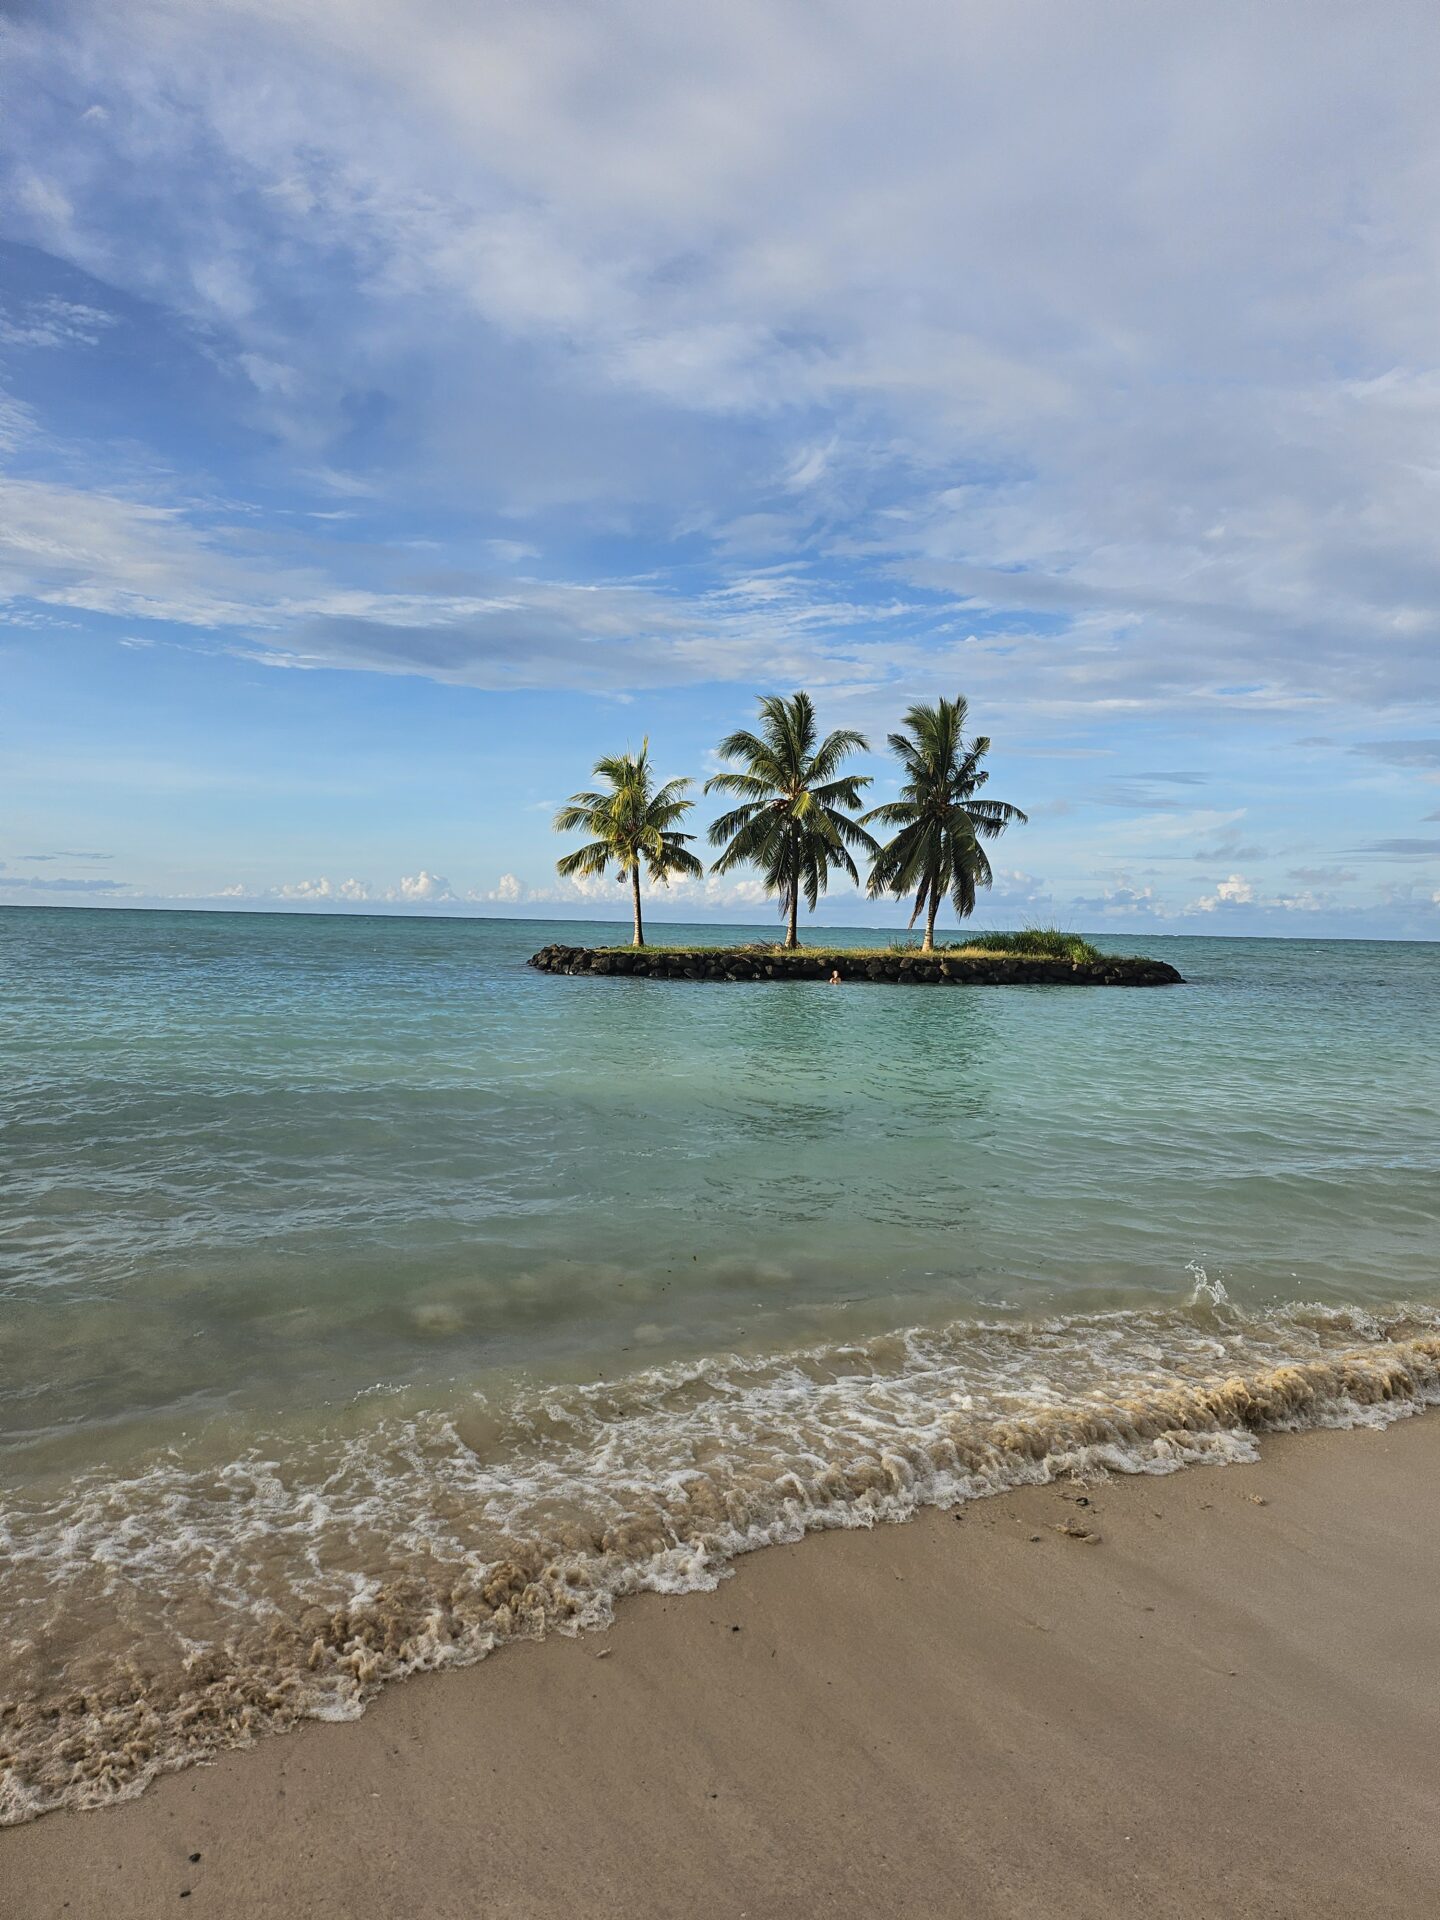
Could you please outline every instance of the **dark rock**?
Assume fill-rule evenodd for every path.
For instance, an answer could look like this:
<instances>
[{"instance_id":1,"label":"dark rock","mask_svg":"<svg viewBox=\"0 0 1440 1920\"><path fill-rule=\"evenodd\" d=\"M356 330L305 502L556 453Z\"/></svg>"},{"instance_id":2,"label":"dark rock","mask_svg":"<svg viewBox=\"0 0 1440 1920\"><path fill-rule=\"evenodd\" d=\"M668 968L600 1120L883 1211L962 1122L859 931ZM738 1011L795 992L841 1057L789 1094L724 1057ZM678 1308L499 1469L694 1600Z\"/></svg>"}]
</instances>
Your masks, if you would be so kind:
<instances>
[{"instance_id":1,"label":"dark rock","mask_svg":"<svg viewBox=\"0 0 1440 1920\"><path fill-rule=\"evenodd\" d=\"M837 969L845 982L916 985L1068 984L1141 987L1183 984L1183 976L1167 962L1109 956L1097 962L950 955L931 958L912 953L858 959L843 952L766 953L762 951L700 952L640 950L609 953L552 943L530 956L526 964L542 972L696 981L825 980Z\"/></svg>"}]
</instances>

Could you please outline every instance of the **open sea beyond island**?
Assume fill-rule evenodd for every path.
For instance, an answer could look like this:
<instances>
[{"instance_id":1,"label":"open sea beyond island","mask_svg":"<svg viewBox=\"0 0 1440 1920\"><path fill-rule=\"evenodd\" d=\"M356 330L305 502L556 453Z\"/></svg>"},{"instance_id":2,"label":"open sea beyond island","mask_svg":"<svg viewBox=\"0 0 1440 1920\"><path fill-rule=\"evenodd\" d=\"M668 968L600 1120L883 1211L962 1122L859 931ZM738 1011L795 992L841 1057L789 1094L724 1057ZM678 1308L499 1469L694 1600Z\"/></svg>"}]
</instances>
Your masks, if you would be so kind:
<instances>
[{"instance_id":1,"label":"open sea beyond island","mask_svg":"<svg viewBox=\"0 0 1440 1920\"><path fill-rule=\"evenodd\" d=\"M1249 1457L1262 1427L1384 1420L1440 1396L1440 1051L1421 1040L1440 1000L1440 946L1148 937L1097 943L1174 962L1187 985L1149 993L1038 986L942 992L544 977L523 964L539 945L624 937L586 922L18 910L0 911L0 1425L2 1429L0 1819L137 1792L157 1772L305 1716L351 1717L389 1676L477 1657L505 1639L603 1622L619 1594L712 1585L736 1553L822 1525L857 1525L1089 1465L1151 1470ZM773 938L773 929L654 925L657 941ZM874 945L875 931L824 929L825 946Z\"/></svg>"}]
</instances>

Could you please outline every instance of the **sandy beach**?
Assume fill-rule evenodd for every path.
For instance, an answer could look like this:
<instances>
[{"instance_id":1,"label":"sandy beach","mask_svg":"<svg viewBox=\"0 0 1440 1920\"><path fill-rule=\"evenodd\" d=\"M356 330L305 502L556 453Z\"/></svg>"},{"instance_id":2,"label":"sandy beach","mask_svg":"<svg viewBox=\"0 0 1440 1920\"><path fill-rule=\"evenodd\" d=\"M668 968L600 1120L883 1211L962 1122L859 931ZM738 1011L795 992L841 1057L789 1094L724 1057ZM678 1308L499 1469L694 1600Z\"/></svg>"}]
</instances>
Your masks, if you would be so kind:
<instances>
[{"instance_id":1,"label":"sandy beach","mask_svg":"<svg viewBox=\"0 0 1440 1920\"><path fill-rule=\"evenodd\" d=\"M716 1593L632 1600L607 1635L508 1650L475 1668L394 1686L354 1725L314 1725L161 1781L139 1800L103 1812L57 1814L0 1835L0 1883L7 1920L145 1916L169 1910L304 1920L448 1920L480 1915L989 1916L1432 1914L1439 1875L1440 1547L1432 1521L1440 1456L1440 1420L1430 1415L1374 1430L1272 1437L1258 1465L1028 1490L868 1533L828 1534L747 1557Z\"/></svg>"}]
</instances>

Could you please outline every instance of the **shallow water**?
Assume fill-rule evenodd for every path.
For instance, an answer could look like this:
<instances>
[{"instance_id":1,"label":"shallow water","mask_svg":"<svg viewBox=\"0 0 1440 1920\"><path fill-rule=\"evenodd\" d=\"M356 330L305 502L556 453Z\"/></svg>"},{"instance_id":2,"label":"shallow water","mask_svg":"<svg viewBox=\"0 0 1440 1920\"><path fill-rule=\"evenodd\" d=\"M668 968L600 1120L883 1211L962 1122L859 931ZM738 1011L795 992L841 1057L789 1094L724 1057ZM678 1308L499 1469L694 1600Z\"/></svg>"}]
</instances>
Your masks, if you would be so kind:
<instances>
[{"instance_id":1,"label":"shallow water","mask_svg":"<svg viewBox=\"0 0 1440 1920\"><path fill-rule=\"evenodd\" d=\"M704 1585L735 1551L820 1524L854 1524L1079 1465L1156 1469L1245 1453L1263 1425L1390 1416L1433 1398L1439 1299L1440 1069L1426 1040L1440 984L1440 947L1416 945L1146 939L1189 983L1171 990L830 988L551 978L522 965L535 946L594 930L540 922L0 911L0 1363L7 1717L0 1718L0 1818L132 1791L158 1769L304 1713L350 1714L389 1673L476 1655L512 1634L603 1620L613 1596L641 1584ZM716 939L716 929L656 928L661 938Z\"/></svg>"}]
</instances>

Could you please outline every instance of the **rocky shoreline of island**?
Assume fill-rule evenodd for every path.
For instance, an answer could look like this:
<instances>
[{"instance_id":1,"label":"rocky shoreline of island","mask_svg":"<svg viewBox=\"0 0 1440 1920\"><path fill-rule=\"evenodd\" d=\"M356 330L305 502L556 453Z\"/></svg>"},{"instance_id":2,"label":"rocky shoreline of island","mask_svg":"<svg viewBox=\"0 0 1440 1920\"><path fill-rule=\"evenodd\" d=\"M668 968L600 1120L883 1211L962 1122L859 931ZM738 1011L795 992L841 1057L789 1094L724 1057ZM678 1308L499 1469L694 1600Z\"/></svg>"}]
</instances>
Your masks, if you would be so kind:
<instances>
[{"instance_id":1,"label":"rocky shoreline of island","mask_svg":"<svg viewBox=\"0 0 1440 1920\"><path fill-rule=\"evenodd\" d=\"M1171 964L1143 957L1101 956L1092 960L1071 960L1020 954L898 951L884 952L838 948L805 949L795 952L733 948L589 948L557 944L546 945L526 962L540 972L573 976L618 977L707 982L829 981L837 972L842 984L969 986L996 985L1052 985L1150 987L1184 984L1183 976Z\"/></svg>"}]
</instances>

